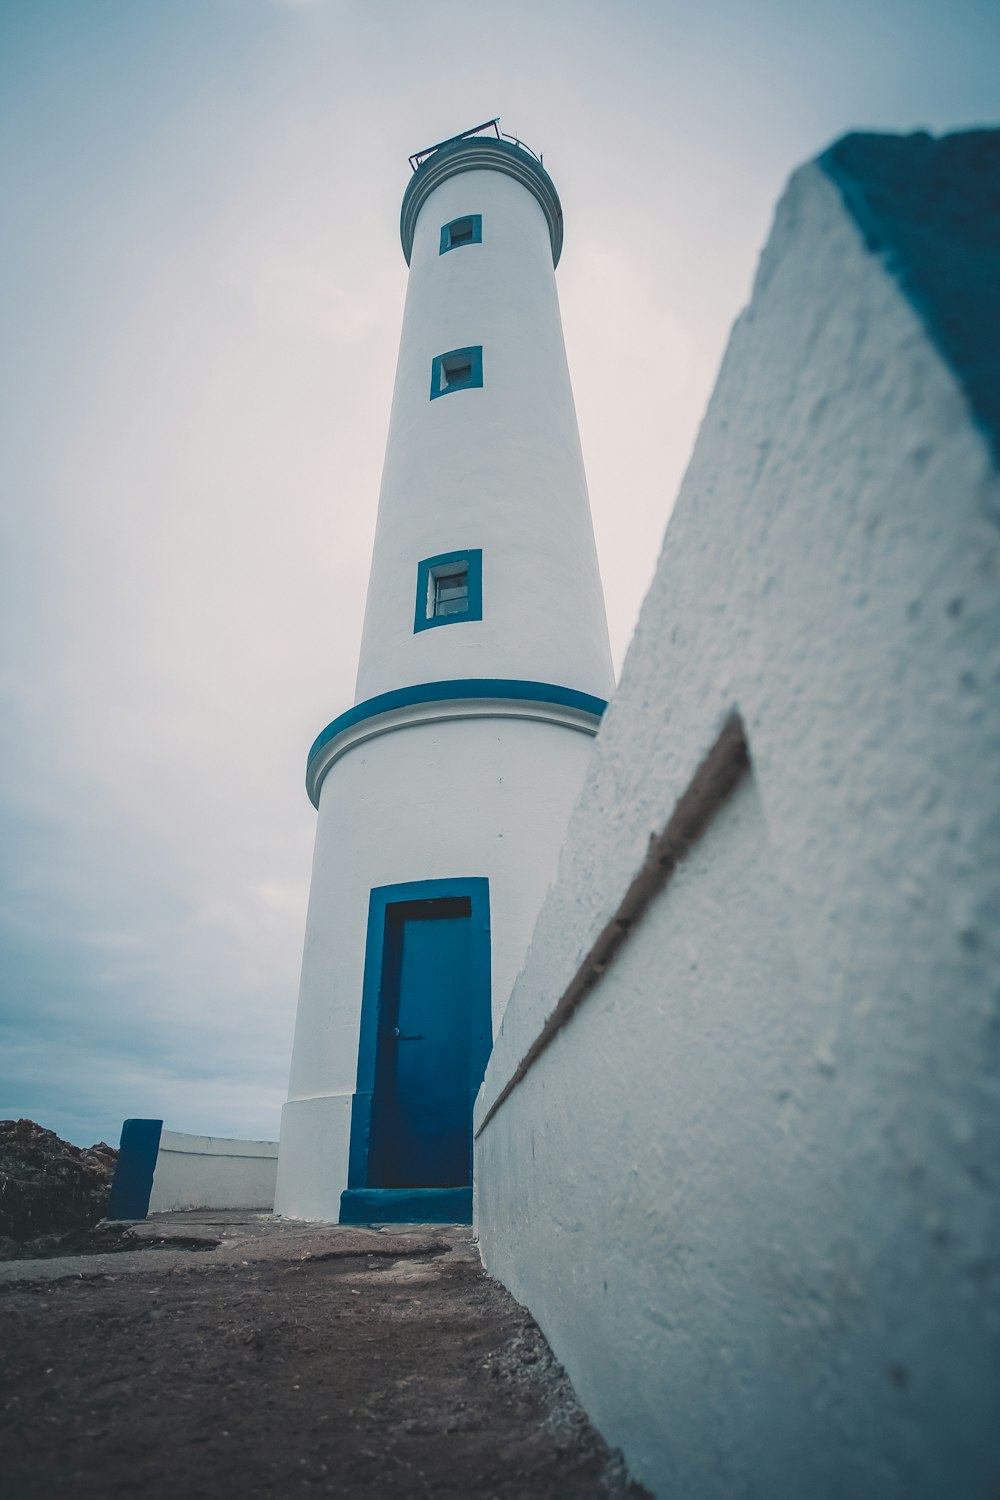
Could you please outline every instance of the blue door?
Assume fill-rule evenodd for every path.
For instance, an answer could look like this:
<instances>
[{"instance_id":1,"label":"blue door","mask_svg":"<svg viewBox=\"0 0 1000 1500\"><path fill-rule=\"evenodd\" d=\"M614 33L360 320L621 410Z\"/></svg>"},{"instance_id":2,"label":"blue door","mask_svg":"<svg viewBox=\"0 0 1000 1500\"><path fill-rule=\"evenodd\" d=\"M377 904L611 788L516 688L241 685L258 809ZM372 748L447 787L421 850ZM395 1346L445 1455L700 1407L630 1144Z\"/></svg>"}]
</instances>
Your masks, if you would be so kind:
<instances>
[{"instance_id":1,"label":"blue door","mask_svg":"<svg viewBox=\"0 0 1000 1500\"><path fill-rule=\"evenodd\" d=\"M370 902L356 1093L352 1114L349 1184L351 1189L468 1188L472 1179L472 1110L492 1046L489 881L472 877L409 883L372 889Z\"/></svg>"},{"instance_id":2,"label":"blue door","mask_svg":"<svg viewBox=\"0 0 1000 1500\"><path fill-rule=\"evenodd\" d=\"M374 1099L375 1149L375 1183L384 1187L463 1186L471 1183L471 1078L473 977L470 903L467 898L401 904L388 909Z\"/></svg>"}]
</instances>

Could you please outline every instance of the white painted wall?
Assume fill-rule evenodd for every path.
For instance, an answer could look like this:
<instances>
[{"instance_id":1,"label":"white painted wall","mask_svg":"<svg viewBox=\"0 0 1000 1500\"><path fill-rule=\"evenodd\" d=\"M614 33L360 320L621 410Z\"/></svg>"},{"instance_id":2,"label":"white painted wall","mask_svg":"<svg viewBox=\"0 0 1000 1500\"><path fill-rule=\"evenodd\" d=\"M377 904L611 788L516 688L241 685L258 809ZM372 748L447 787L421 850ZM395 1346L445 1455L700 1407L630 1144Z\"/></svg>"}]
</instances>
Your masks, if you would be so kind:
<instances>
[{"instance_id":1,"label":"white painted wall","mask_svg":"<svg viewBox=\"0 0 1000 1500\"><path fill-rule=\"evenodd\" d=\"M255 1209L269 1211L273 1208L278 1143L210 1137L163 1130L161 1135L148 1212L196 1209Z\"/></svg>"},{"instance_id":2,"label":"white painted wall","mask_svg":"<svg viewBox=\"0 0 1000 1500\"><path fill-rule=\"evenodd\" d=\"M495 1026L523 958L538 910L553 876L559 845L594 742L585 732L513 718L482 718L422 724L385 734L351 750L329 771L321 795L289 1092L282 1119L282 1154L276 1198L276 1211L292 1216L335 1220L347 1176L351 1100L357 1072L361 1001L370 892L376 886L431 879L486 877L490 883L492 986Z\"/></svg>"},{"instance_id":3,"label":"white painted wall","mask_svg":"<svg viewBox=\"0 0 1000 1500\"><path fill-rule=\"evenodd\" d=\"M614 686L605 614L560 318L547 220L532 191L500 170L478 168L451 175L427 196L416 223L357 683L357 701L416 684L462 679L529 680L606 698ZM451 702L446 720L418 723L401 714L390 733L355 743L329 767L322 786L288 1103L284 1110L275 1208L284 1215L334 1220L347 1179L352 1094L355 1088L369 896L374 886L440 878L485 877L489 880L495 1021L521 963L589 757L592 733L511 713L509 704L466 706ZM467 547L483 549L483 618L413 632L418 562ZM442 352L482 344L484 385L430 400L432 360ZM482 242L439 253L441 225L469 214L482 214Z\"/></svg>"},{"instance_id":4,"label":"white painted wall","mask_svg":"<svg viewBox=\"0 0 1000 1500\"><path fill-rule=\"evenodd\" d=\"M997 594L1000 483L961 391L883 263L869 252L830 179L815 165L796 174L781 204L749 309L737 323L612 707L606 715L550 893L498 1036L477 1109L477 1210L484 1262L537 1317L594 1421L653 1493L693 1500L980 1496L995 1490L1000 1469L1000 1308L998 1297L1000 855L996 776L1000 748L1000 611ZM735 710L744 722L752 768L630 931L611 966L493 1114L491 1110L613 920L626 891Z\"/></svg>"},{"instance_id":5,"label":"white painted wall","mask_svg":"<svg viewBox=\"0 0 1000 1500\"><path fill-rule=\"evenodd\" d=\"M412 683L489 676L549 682L608 698L614 681L582 456L564 345L548 229L543 211L528 189L497 170L460 172L434 191L422 208L416 224L383 477L357 685L357 700ZM484 621L413 632L417 568L420 559L468 547L483 548ZM483 345L484 386L429 400L432 357L468 345ZM439 254L441 226L470 212L483 215L483 242Z\"/></svg>"}]
</instances>

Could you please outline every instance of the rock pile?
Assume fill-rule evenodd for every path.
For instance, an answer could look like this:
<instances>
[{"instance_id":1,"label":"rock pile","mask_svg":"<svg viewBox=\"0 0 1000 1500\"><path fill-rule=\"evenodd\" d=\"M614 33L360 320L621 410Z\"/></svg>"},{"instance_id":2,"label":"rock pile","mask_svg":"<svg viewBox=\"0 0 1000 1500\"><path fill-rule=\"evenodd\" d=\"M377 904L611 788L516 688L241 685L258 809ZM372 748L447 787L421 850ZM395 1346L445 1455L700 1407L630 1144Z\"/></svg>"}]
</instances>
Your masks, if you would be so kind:
<instances>
[{"instance_id":1,"label":"rock pile","mask_svg":"<svg viewBox=\"0 0 1000 1500\"><path fill-rule=\"evenodd\" d=\"M76 1147L28 1119L0 1121L0 1253L15 1251L25 1242L46 1235L57 1234L94 1225L105 1214L118 1155L117 1151L103 1142L86 1149Z\"/></svg>"}]
</instances>

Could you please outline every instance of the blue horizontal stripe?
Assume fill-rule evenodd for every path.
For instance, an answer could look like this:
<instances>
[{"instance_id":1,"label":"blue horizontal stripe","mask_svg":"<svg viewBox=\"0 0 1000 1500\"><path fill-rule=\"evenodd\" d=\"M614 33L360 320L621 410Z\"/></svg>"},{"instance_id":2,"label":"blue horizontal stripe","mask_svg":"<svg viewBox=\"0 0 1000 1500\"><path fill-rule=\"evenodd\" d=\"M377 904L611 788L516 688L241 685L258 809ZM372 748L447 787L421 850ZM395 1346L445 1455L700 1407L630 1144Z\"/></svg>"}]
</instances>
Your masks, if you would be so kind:
<instances>
[{"instance_id":1,"label":"blue horizontal stripe","mask_svg":"<svg viewBox=\"0 0 1000 1500\"><path fill-rule=\"evenodd\" d=\"M420 704L459 700L498 699L540 702L578 709L600 718L607 707L607 700L575 690L553 684L507 679L456 679L408 686L377 695L356 705L332 721L319 735L310 749L307 761L307 775L317 755L341 732L368 719L393 710Z\"/></svg>"}]
</instances>

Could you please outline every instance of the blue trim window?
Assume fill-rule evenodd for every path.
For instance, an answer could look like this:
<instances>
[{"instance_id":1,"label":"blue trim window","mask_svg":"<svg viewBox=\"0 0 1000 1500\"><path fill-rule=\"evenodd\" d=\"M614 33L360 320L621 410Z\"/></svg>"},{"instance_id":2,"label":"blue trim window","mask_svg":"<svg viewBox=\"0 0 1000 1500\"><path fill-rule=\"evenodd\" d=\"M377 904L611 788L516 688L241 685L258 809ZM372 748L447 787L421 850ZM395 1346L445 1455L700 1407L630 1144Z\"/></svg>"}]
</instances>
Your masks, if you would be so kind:
<instances>
[{"instance_id":1,"label":"blue trim window","mask_svg":"<svg viewBox=\"0 0 1000 1500\"><path fill-rule=\"evenodd\" d=\"M418 565L417 589L414 628L415 632L438 626L482 619L482 549L468 549L422 560Z\"/></svg>"},{"instance_id":2,"label":"blue trim window","mask_svg":"<svg viewBox=\"0 0 1000 1500\"><path fill-rule=\"evenodd\" d=\"M446 352L433 358L430 400L456 391L483 386L483 346L471 346Z\"/></svg>"},{"instance_id":3,"label":"blue trim window","mask_svg":"<svg viewBox=\"0 0 1000 1500\"><path fill-rule=\"evenodd\" d=\"M482 215L473 214L455 220L442 226L440 233L440 255L452 249L482 242Z\"/></svg>"}]
</instances>

